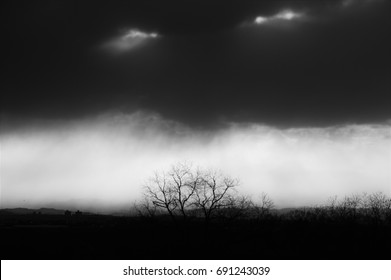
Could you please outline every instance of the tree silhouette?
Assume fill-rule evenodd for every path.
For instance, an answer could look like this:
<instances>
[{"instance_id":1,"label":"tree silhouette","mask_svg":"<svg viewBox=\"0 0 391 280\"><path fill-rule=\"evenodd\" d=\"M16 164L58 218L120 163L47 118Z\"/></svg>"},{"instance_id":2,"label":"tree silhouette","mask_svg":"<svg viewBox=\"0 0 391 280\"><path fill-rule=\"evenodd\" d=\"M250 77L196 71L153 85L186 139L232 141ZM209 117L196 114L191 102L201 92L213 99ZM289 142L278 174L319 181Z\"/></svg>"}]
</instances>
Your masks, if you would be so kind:
<instances>
[{"instance_id":1,"label":"tree silhouette","mask_svg":"<svg viewBox=\"0 0 391 280\"><path fill-rule=\"evenodd\" d=\"M173 185L166 173L160 174L155 171L155 176L150 178L148 183L145 187L146 190L145 195L146 199L152 201L153 205L157 207L165 209L175 223L175 211L178 205L175 197L175 193L173 189Z\"/></svg>"},{"instance_id":2,"label":"tree silhouette","mask_svg":"<svg viewBox=\"0 0 391 280\"><path fill-rule=\"evenodd\" d=\"M381 192L377 192L367 196L366 208L367 207L368 207L373 217L376 222L380 222L382 220L386 219L390 216L391 208L391 199Z\"/></svg>"},{"instance_id":3,"label":"tree silhouette","mask_svg":"<svg viewBox=\"0 0 391 280\"><path fill-rule=\"evenodd\" d=\"M192 172L191 168L188 164L180 163L179 164L172 166L170 171L168 173L169 182L171 185L170 187L173 193L174 197L175 203L184 219L188 218L187 217L187 212L192 202L192 198L201 179L200 175L198 171Z\"/></svg>"},{"instance_id":4,"label":"tree silhouette","mask_svg":"<svg viewBox=\"0 0 391 280\"><path fill-rule=\"evenodd\" d=\"M153 204L147 197L143 197L145 198L140 202L134 204L134 209L135 209L137 214L141 217L148 218L155 218L155 216L159 213L158 208L155 204Z\"/></svg>"},{"instance_id":5,"label":"tree silhouette","mask_svg":"<svg viewBox=\"0 0 391 280\"><path fill-rule=\"evenodd\" d=\"M231 190L238 185L238 180L223 175L217 171L209 170L194 169L188 163L178 163L165 172L155 172L154 176L150 178L146 185L144 194L146 199L144 203L151 210L149 203L167 212L174 222L177 222L177 218L180 217L185 221L191 213L201 212L207 225L217 209L231 206L233 194Z\"/></svg>"},{"instance_id":6,"label":"tree silhouette","mask_svg":"<svg viewBox=\"0 0 391 280\"><path fill-rule=\"evenodd\" d=\"M205 219L205 223L208 225L212 216L216 211L218 209L231 206L232 199L231 192L238 184L238 180L223 175L217 172L213 171L208 171L204 172L200 172L200 176L196 189L195 187L194 204L197 208L201 209Z\"/></svg>"}]
</instances>

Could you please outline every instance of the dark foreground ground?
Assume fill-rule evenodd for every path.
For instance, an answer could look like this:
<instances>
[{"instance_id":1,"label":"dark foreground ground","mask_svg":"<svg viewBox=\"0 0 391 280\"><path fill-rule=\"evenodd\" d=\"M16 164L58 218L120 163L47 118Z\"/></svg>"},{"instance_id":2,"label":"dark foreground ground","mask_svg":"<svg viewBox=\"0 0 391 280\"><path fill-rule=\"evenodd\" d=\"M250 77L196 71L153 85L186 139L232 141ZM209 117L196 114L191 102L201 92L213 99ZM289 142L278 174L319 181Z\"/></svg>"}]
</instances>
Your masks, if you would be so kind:
<instances>
[{"instance_id":1,"label":"dark foreground ground","mask_svg":"<svg viewBox=\"0 0 391 280\"><path fill-rule=\"evenodd\" d=\"M121 217L96 215L67 216L63 215L1 214L0 221L2 244L0 252L1 259L389 259L391 250L391 225L387 222L361 219L326 221L300 217L288 218L273 216L264 219L214 220L206 231L203 220L195 218L188 222L180 222L176 225L167 217L157 217L153 219L136 217Z\"/></svg>"}]
</instances>

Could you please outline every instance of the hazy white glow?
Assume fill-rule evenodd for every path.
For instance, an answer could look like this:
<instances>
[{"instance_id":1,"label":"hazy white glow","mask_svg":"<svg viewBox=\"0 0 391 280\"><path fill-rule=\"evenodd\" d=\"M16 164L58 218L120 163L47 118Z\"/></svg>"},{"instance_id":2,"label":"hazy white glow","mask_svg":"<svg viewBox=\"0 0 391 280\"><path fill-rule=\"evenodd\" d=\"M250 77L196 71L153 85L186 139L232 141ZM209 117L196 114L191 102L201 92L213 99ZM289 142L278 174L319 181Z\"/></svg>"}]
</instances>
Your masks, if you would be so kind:
<instances>
[{"instance_id":1,"label":"hazy white glow","mask_svg":"<svg viewBox=\"0 0 391 280\"><path fill-rule=\"evenodd\" d=\"M271 26L280 25L285 22L300 20L311 21L321 19L323 15L317 15L312 13L311 9L304 11L299 12L287 9L279 12L273 15L267 16L259 16L254 19L250 22L244 22L241 26L247 27L257 25L267 25ZM369 5L385 2L385 0L340 0L331 10L332 14L338 12L341 8L344 10L351 10L355 8L359 9L368 8ZM331 11L326 8L325 12L326 16L331 16L326 11Z\"/></svg>"},{"instance_id":2,"label":"hazy white glow","mask_svg":"<svg viewBox=\"0 0 391 280\"><path fill-rule=\"evenodd\" d=\"M267 18L260 16L259 16L255 19L255 23L260 24L267 22L269 20Z\"/></svg>"},{"instance_id":3,"label":"hazy white glow","mask_svg":"<svg viewBox=\"0 0 391 280\"><path fill-rule=\"evenodd\" d=\"M297 18L301 17L301 14L295 13L291 11L285 11L281 12L276 15L275 16L276 19L291 20L295 18Z\"/></svg>"},{"instance_id":4,"label":"hazy white glow","mask_svg":"<svg viewBox=\"0 0 391 280\"><path fill-rule=\"evenodd\" d=\"M140 198L141 188L146 179L156 170L167 169L171 164L187 160L198 166L216 168L241 180L239 192L256 196L264 190L276 201L277 206L294 206L325 201L329 196L360 192L382 191L390 194L391 142L391 124L375 125L350 125L341 127L280 129L256 124L248 125L231 124L216 132L195 131L179 123L162 119L158 116L139 112L129 115L113 114L71 123L58 123L5 133L0 134L1 146L1 207L36 207L43 206L112 209L131 206L134 200Z\"/></svg>"},{"instance_id":5,"label":"hazy white glow","mask_svg":"<svg viewBox=\"0 0 391 280\"><path fill-rule=\"evenodd\" d=\"M276 23L280 21L289 21L295 19L301 18L305 15L303 13L299 13L289 10L285 10L273 15L268 17L260 16L256 17L254 21L255 24L259 24L274 23L272 22Z\"/></svg>"},{"instance_id":6,"label":"hazy white glow","mask_svg":"<svg viewBox=\"0 0 391 280\"><path fill-rule=\"evenodd\" d=\"M116 54L120 54L129 51L151 39L155 39L160 36L156 33L149 33L143 32L137 29L130 29L125 32L119 36L109 41L104 43L101 47L105 50L111 53Z\"/></svg>"},{"instance_id":7,"label":"hazy white glow","mask_svg":"<svg viewBox=\"0 0 391 280\"><path fill-rule=\"evenodd\" d=\"M122 36L121 40L127 40L137 38L155 38L158 36L157 33L145 33L135 29L130 29L126 34Z\"/></svg>"}]
</instances>

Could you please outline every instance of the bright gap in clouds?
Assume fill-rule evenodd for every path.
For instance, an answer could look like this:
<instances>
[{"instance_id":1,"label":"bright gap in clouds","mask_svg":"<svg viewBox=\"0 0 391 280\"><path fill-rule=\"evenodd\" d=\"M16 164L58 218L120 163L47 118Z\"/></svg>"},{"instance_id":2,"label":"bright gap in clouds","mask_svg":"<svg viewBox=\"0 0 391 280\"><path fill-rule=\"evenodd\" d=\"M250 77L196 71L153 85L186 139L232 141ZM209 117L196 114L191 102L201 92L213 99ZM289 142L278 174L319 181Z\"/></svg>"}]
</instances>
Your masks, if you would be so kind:
<instances>
[{"instance_id":1,"label":"bright gap in clouds","mask_svg":"<svg viewBox=\"0 0 391 280\"><path fill-rule=\"evenodd\" d=\"M276 22L283 21L288 21L300 18L301 18L305 15L302 13L300 13L289 10L284 10L274 15L266 17L262 16L259 16L255 18L254 23L257 24L263 24Z\"/></svg>"},{"instance_id":2,"label":"bright gap in clouds","mask_svg":"<svg viewBox=\"0 0 391 280\"><path fill-rule=\"evenodd\" d=\"M124 40L139 38L154 38L158 37L158 34L156 33L145 33L140 31L136 29L131 29L123 35L121 39Z\"/></svg>"},{"instance_id":3,"label":"bright gap in clouds","mask_svg":"<svg viewBox=\"0 0 391 280\"><path fill-rule=\"evenodd\" d=\"M292 11L284 11L279 13L274 16L277 19L288 20L292 20L292 19L301 17L301 14L296 13Z\"/></svg>"},{"instance_id":4,"label":"bright gap in clouds","mask_svg":"<svg viewBox=\"0 0 391 280\"><path fill-rule=\"evenodd\" d=\"M144 32L137 29L129 29L124 32L119 36L108 41L101 45L101 48L107 52L114 54L121 54L129 51L145 43L149 40L158 38L159 34L154 32L150 33Z\"/></svg>"},{"instance_id":5,"label":"bright gap in clouds","mask_svg":"<svg viewBox=\"0 0 391 280\"><path fill-rule=\"evenodd\" d=\"M308 20L309 19L316 19L310 14L314 11L309 10L302 12L295 11L287 9L279 12L273 15L267 16L259 16L255 18L252 22L243 24L246 26L250 25L262 25L266 24L271 25L278 24L283 22L287 22L295 20L304 19ZM377 3L381 3L385 0L341 0L338 4L331 12L337 12L339 9L336 7L341 7L345 9L349 8L349 9L354 7L361 8L366 8L370 5Z\"/></svg>"},{"instance_id":6,"label":"bright gap in clouds","mask_svg":"<svg viewBox=\"0 0 391 280\"><path fill-rule=\"evenodd\" d=\"M323 128L302 128L282 129L256 124L231 124L217 131L197 131L176 122L165 120L158 116L139 112L130 115L118 114L105 115L77 122L57 123L51 126L38 124L33 128L1 133L1 207L72 207L86 210L107 211L130 208L134 200L141 198L142 184L156 170L163 170L180 161L192 162L196 166L219 169L224 173L240 179L239 193L252 195L255 200L262 191L268 193L279 207L300 206L323 202L330 196L355 193L381 191L390 194L390 174L391 162L390 139L390 124L374 125L351 125Z\"/></svg>"}]
</instances>

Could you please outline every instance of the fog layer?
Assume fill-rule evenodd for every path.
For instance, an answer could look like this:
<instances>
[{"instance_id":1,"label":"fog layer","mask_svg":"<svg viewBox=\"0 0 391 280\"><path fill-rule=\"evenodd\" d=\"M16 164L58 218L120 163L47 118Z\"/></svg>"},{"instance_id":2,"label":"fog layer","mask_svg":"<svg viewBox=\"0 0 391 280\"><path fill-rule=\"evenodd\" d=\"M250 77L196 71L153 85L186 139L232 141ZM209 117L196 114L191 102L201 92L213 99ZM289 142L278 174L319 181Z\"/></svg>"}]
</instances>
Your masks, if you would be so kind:
<instances>
[{"instance_id":1,"label":"fog layer","mask_svg":"<svg viewBox=\"0 0 391 280\"><path fill-rule=\"evenodd\" d=\"M132 114L113 113L71 122L39 122L16 129L3 129L0 135L1 147L0 179L1 183L1 207L65 207L91 210L110 211L130 208L134 201L141 198L143 184L157 170L163 170L180 161L190 162L195 166L218 169L225 174L239 178L238 192L256 197L262 192L267 192L279 207L300 206L324 202L329 196L365 192L382 191L390 195L391 147L391 124L346 125L323 128L300 128L282 129L259 124L226 123L218 130L193 129L176 122L163 119L152 113L137 112Z\"/></svg>"}]
</instances>

